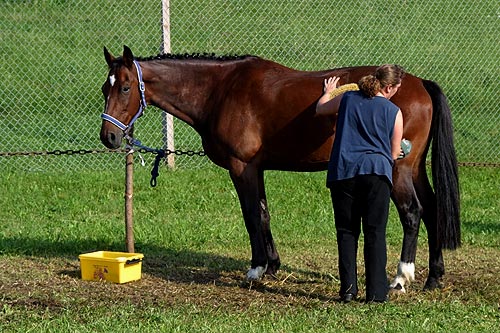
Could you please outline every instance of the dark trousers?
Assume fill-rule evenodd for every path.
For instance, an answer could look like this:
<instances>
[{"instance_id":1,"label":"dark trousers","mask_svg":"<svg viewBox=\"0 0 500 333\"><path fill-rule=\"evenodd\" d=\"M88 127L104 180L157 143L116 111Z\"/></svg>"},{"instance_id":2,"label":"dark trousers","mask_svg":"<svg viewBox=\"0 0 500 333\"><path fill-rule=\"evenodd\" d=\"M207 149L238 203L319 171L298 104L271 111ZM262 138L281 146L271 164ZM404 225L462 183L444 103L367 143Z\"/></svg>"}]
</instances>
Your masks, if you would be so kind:
<instances>
[{"instance_id":1,"label":"dark trousers","mask_svg":"<svg viewBox=\"0 0 500 333\"><path fill-rule=\"evenodd\" d=\"M388 291L388 285L386 269L387 259L386 234L391 188L389 181L385 177L376 175L361 175L350 179L336 181L329 184L334 212L339 256L339 271L341 284L340 295L350 293L357 295L358 291L356 262L359 236L362 227L364 238L364 254L366 277L366 301L382 301L386 299Z\"/></svg>"}]
</instances>

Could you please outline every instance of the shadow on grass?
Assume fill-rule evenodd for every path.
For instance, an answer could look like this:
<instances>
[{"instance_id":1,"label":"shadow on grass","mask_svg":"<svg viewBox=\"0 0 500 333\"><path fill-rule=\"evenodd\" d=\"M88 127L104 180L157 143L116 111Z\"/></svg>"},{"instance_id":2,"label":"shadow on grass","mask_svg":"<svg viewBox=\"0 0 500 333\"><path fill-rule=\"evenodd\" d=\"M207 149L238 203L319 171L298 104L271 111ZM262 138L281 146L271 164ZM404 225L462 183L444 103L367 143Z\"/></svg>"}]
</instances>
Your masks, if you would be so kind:
<instances>
[{"instance_id":1,"label":"shadow on grass","mask_svg":"<svg viewBox=\"0 0 500 333\"><path fill-rule=\"evenodd\" d=\"M194 251L187 249L178 250L149 244L135 243L135 252L145 253L143 268L144 272L163 278L183 282L193 282L192 277L196 271L202 271L212 276L209 280L222 271L242 271L248 263L244 261L224 256L206 252ZM86 239L55 241L35 238L23 237L6 238L0 236L0 255L9 255L30 256L47 258L58 257L72 259L77 259L79 254L102 250L111 251L126 252L122 242L112 242L102 239ZM204 279L198 279L202 284Z\"/></svg>"},{"instance_id":2,"label":"shadow on grass","mask_svg":"<svg viewBox=\"0 0 500 333\"><path fill-rule=\"evenodd\" d=\"M321 294L315 295L308 292L301 292L290 290L285 286L280 284L279 278L268 276L261 282L246 282L245 275L250 263L246 260L237 259L222 255L207 252L184 249L173 249L139 242L135 244L136 252L145 254L142 272L160 280L189 285L194 283L199 285L212 284L219 286L249 289L263 293L282 294L295 294L315 298L321 298ZM110 243L100 239L85 239L58 241L24 237L16 237L12 238L0 237L0 255L17 256L28 256L44 258L59 258L72 261L77 260L79 254L100 250L119 251L124 251L124 244L120 242ZM301 278L294 278L293 286L324 283L326 277L316 272L294 268L283 265L282 272L293 272ZM70 276L77 279L81 277L79 265L70 264L58 274Z\"/></svg>"}]
</instances>

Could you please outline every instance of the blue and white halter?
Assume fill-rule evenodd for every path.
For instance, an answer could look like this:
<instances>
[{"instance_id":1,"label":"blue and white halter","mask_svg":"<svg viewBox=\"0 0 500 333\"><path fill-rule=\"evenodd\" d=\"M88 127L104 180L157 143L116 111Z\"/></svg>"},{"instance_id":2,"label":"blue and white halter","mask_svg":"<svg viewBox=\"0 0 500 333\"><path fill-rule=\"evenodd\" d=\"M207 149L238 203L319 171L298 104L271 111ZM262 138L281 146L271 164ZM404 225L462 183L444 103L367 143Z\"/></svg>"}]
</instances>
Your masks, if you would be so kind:
<instances>
[{"instance_id":1,"label":"blue and white halter","mask_svg":"<svg viewBox=\"0 0 500 333\"><path fill-rule=\"evenodd\" d=\"M125 137L128 137L128 133L130 129L137 119L143 114L145 109L147 106L145 95L145 85L143 81L141 68L138 62L135 59L133 62L136 68L139 85L139 90L141 99L139 108L137 112L132 119L128 125L126 125L117 119L107 113L103 113L101 116L102 120L108 121L115 125L125 133Z\"/></svg>"},{"instance_id":2,"label":"blue and white halter","mask_svg":"<svg viewBox=\"0 0 500 333\"><path fill-rule=\"evenodd\" d=\"M126 125L114 117L106 113L101 114L102 119L110 122L124 132L124 137L128 142L128 146L130 149L128 153L133 153L133 147L136 146L148 152L151 152L156 154L153 170L151 172L150 186L155 187L157 183L156 179L159 174L159 166L161 159L165 157L165 151L148 147L144 145L138 140L129 135L129 132L132 126L139 117L143 114L145 109L147 106L145 95L145 85L143 81L142 72L141 68L138 62L134 60L133 62L136 68L139 85L140 99L140 105L136 113L128 125Z\"/></svg>"}]
</instances>

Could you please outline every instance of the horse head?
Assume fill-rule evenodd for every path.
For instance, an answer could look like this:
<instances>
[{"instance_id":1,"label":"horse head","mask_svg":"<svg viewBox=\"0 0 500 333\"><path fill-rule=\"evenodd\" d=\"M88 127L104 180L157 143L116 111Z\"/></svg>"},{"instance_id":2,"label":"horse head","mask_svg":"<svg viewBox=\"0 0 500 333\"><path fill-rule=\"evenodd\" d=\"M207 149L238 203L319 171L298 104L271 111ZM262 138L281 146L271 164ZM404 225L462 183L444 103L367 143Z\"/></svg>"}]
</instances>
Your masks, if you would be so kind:
<instances>
[{"instance_id":1,"label":"horse head","mask_svg":"<svg viewBox=\"0 0 500 333\"><path fill-rule=\"evenodd\" d=\"M121 146L123 138L128 135L135 121L142 113L146 105L144 94L144 85L142 81L142 73L139 64L135 61L131 50L126 46L124 46L123 56L118 58L113 57L104 46L104 55L109 68L109 72L107 78L102 87L105 103L104 113L102 115L103 120L101 125L100 138L101 142L107 147L111 149L115 149Z\"/></svg>"}]
</instances>

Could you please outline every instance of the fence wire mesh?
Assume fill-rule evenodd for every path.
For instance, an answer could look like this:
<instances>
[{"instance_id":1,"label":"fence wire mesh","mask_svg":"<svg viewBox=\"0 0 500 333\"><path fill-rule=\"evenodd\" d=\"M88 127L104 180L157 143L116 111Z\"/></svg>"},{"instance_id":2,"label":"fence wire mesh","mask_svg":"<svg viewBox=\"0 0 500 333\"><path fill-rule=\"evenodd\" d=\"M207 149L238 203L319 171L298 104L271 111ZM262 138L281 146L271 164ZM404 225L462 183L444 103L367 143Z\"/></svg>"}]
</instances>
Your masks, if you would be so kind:
<instances>
[{"instance_id":1,"label":"fence wire mesh","mask_svg":"<svg viewBox=\"0 0 500 333\"><path fill-rule=\"evenodd\" d=\"M168 3L170 14L171 53L254 54L300 70L317 70L347 66L398 63L415 75L438 82L448 96L454 119L456 148L460 162L499 163L500 87L500 3L496 0L470 1L432 0L414 1L410 0L386 1L375 0L333 1L292 0L288 1L243 0L172 0ZM162 0L132 1L65 0L0 1L0 77L0 165L3 170L31 171L97 169L122 167L124 158L122 154L105 153L99 139L100 117L104 104L100 88L108 73L102 50L104 45L115 55L120 55L124 44L130 46L135 55L146 56L159 54L162 43ZM151 107L137 123L135 133L145 145L162 147L162 111ZM175 120L175 149L195 151L203 150L198 135L181 121ZM183 168L206 166L209 162L206 157L176 156L176 166ZM46 151L78 151L83 153L61 154L25 154Z\"/></svg>"}]
</instances>

